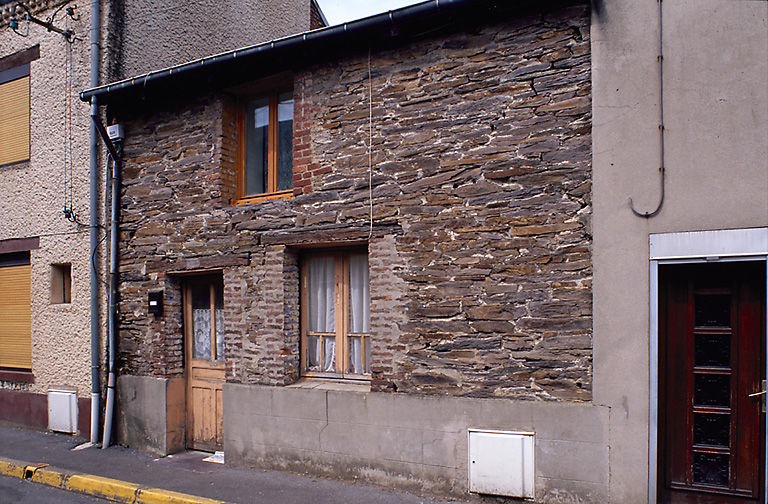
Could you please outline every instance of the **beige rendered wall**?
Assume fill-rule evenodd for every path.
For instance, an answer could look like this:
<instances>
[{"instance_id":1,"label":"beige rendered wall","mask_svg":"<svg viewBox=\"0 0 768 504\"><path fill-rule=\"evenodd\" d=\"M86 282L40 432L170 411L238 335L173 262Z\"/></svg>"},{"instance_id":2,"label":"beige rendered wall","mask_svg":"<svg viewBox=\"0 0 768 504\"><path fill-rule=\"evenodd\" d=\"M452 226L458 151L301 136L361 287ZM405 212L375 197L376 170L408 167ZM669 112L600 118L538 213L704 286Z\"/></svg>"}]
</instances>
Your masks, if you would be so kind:
<instances>
[{"instance_id":1,"label":"beige rendered wall","mask_svg":"<svg viewBox=\"0 0 768 504\"><path fill-rule=\"evenodd\" d=\"M655 471L655 460L648 461L649 341L649 233L758 227L768 225L768 2L757 0L676 0L663 2L663 25L666 198L658 216L648 219L634 216L627 203L631 196L638 211L653 211L659 200L659 150L658 19L657 2L639 2L635 0L603 0L595 3L592 26L593 73L594 329L594 403L610 407L610 502L646 502L649 466Z\"/></svg>"},{"instance_id":2,"label":"beige rendered wall","mask_svg":"<svg viewBox=\"0 0 768 504\"><path fill-rule=\"evenodd\" d=\"M222 2L214 0L204 0L193 2L178 0L168 0L159 3L151 0L120 0L114 3L113 15L115 20L119 20L116 31L123 31L119 36L122 48L112 77L116 79L131 77L153 70L174 65L224 51L243 47L309 30L310 22L310 0L243 0Z\"/></svg>"},{"instance_id":3,"label":"beige rendered wall","mask_svg":"<svg viewBox=\"0 0 768 504\"><path fill-rule=\"evenodd\" d=\"M72 45L72 73L71 98L72 126L71 143L66 142L65 115L65 58L66 44L62 36L31 23L27 38L12 33L5 19L0 25L0 58L40 44L40 58L30 64L30 160L0 168L0 240L39 236L40 249L31 251L32 367L35 383L22 385L0 381L0 389L19 389L36 393L46 393L49 387L63 385L75 387L80 398L90 398L90 355L89 228L67 221L62 213L65 203L64 153L71 154L73 179L71 187L75 211L81 221L87 223L89 214L88 107L78 99L77 93L89 83L89 7L78 7L79 20L63 22L63 12L57 16L57 26L72 28L80 39ZM50 296L51 278L51 264L72 263L72 302L68 304L52 304ZM35 12L37 17L45 19L52 13L51 8Z\"/></svg>"}]
</instances>

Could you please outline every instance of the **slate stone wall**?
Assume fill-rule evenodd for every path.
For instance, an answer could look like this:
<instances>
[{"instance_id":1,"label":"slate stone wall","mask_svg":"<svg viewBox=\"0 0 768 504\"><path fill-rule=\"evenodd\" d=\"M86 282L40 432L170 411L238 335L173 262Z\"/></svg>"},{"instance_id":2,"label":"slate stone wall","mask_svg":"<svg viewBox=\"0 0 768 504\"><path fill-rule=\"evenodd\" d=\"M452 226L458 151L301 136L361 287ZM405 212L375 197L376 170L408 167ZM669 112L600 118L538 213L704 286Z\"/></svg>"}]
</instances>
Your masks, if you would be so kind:
<instances>
[{"instance_id":1,"label":"slate stone wall","mask_svg":"<svg viewBox=\"0 0 768 504\"><path fill-rule=\"evenodd\" d=\"M179 289L180 273L215 269L224 272L227 381L239 383L289 384L299 378L298 259L308 246L339 246L367 243L371 262L372 390L465 396L588 401L591 397L591 128L589 11L586 5L504 22L466 32L435 36L394 48L372 50L369 63L367 51L294 72L294 195L291 199L232 206L236 138L230 97L216 93L143 111L118 110L118 119L127 125L122 215L120 328L122 373L171 377L182 372L177 359L158 355L180 350L180 325L151 321L146 313L146 291ZM178 317L168 309L162 319Z\"/></svg>"}]
</instances>

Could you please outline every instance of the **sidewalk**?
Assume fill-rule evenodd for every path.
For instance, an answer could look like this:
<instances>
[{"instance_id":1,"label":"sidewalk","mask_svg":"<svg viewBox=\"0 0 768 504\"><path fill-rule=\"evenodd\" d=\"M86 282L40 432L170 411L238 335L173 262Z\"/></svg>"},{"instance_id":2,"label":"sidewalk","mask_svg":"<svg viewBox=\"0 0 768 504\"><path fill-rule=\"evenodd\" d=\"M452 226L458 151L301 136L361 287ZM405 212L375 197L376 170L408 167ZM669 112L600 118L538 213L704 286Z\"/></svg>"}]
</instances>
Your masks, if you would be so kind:
<instances>
[{"instance_id":1,"label":"sidewalk","mask_svg":"<svg viewBox=\"0 0 768 504\"><path fill-rule=\"evenodd\" d=\"M71 450L85 441L81 439L65 435L23 430L0 425L0 465L3 459L12 459L29 464L49 464L40 470L67 475L75 473L113 479L154 488L233 503L254 504L334 504L341 503L390 504L435 504L446 501L386 490L376 486L329 480L280 472L229 468L222 464L201 461L209 454L189 452L161 458L142 452L117 446L104 450L94 447L77 450ZM100 478L84 478L93 483L82 485L83 477L77 476L75 485L86 491ZM37 479L45 483L53 477L42 474ZM171 500L154 500L154 502L174 502Z\"/></svg>"}]
</instances>

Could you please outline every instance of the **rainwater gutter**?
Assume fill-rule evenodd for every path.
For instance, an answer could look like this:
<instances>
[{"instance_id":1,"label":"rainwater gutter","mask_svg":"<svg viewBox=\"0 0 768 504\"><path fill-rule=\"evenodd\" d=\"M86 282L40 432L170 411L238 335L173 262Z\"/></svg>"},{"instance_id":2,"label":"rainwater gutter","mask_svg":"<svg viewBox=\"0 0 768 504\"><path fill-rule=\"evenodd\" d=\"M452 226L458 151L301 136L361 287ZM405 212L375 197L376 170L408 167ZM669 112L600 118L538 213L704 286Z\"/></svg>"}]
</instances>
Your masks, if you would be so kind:
<instances>
[{"instance_id":1,"label":"rainwater gutter","mask_svg":"<svg viewBox=\"0 0 768 504\"><path fill-rule=\"evenodd\" d=\"M474 0L433 0L408 7L333 26L310 31L202 58L101 86L95 86L80 93L80 100L87 101L116 92L141 87L146 88L148 84L164 80L174 75L189 73L211 66L246 58L256 55L270 53L284 49L291 49L332 40L345 35L362 34L372 29L398 25L399 20L416 18L436 13L448 7L456 7L472 3Z\"/></svg>"},{"instance_id":2,"label":"rainwater gutter","mask_svg":"<svg viewBox=\"0 0 768 504\"><path fill-rule=\"evenodd\" d=\"M89 140L90 214L89 218L90 230L90 322L91 356L91 399L90 442L96 444L99 439L100 384L99 319L99 283L97 263L98 228L98 139L95 124L91 123L90 128ZM100 63L100 47L101 17L100 0L92 0L90 16L90 86L95 87L99 86ZM95 95L90 102L90 109L91 117L98 113L98 99Z\"/></svg>"}]
</instances>

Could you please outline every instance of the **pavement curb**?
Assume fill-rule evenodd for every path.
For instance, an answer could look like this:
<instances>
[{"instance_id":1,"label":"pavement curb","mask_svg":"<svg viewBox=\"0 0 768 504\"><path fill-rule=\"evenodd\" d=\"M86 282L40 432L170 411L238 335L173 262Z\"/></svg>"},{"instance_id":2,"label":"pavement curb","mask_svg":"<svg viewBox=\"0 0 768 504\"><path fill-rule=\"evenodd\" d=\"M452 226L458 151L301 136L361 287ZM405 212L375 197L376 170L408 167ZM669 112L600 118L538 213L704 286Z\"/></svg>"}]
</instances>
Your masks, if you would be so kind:
<instances>
[{"instance_id":1,"label":"pavement curb","mask_svg":"<svg viewBox=\"0 0 768 504\"><path fill-rule=\"evenodd\" d=\"M99 476L74 472L50 466L44 463L37 464L0 457L0 474L7 476L19 478L69 491L90 495L126 504L228 504L223 501L200 497Z\"/></svg>"}]
</instances>

